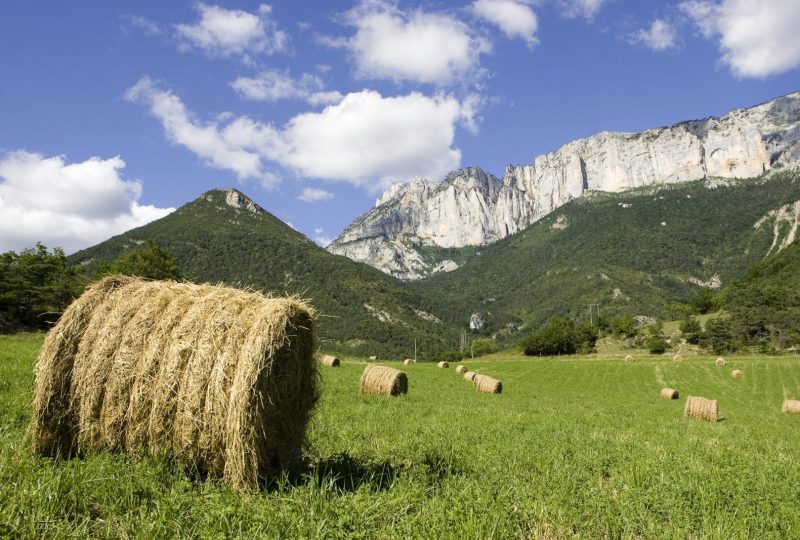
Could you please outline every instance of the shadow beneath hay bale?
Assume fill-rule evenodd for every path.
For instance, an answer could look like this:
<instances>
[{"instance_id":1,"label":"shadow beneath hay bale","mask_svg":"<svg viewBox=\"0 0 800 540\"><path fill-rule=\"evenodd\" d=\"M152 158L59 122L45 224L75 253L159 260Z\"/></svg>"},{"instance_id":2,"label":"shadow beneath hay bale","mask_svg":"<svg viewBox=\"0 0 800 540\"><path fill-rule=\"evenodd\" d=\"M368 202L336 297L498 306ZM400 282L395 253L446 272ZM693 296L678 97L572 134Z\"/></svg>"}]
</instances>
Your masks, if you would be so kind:
<instances>
[{"instance_id":1,"label":"shadow beneath hay bale","mask_svg":"<svg viewBox=\"0 0 800 540\"><path fill-rule=\"evenodd\" d=\"M367 485L374 491L386 491L393 483L398 474L404 467L394 465L387 461L379 462L363 462L352 457L346 451L325 458L311 465L310 477L320 487L327 486L343 492L355 492L362 486Z\"/></svg>"}]
</instances>

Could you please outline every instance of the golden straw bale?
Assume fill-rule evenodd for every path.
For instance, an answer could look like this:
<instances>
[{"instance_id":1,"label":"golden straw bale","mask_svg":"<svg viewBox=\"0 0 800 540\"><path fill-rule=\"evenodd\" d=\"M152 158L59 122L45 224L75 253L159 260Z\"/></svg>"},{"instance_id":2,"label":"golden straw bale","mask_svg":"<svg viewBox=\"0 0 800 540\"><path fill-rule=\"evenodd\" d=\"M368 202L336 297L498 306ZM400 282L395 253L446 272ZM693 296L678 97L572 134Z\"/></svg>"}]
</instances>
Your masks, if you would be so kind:
<instances>
[{"instance_id":1,"label":"golden straw bale","mask_svg":"<svg viewBox=\"0 0 800 540\"><path fill-rule=\"evenodd\" d=\"M670 388L663 388L660 393L660 398L667 400L675 400L679 398L679 394L677 390Z\"/></svg>"},{"instance_id":2,"label":"golden straw bale","mask_svg":"<svg viewBox=\"0 0 800 540\"><path fill-rule=\"evenodd\" d=\"M502 382L489 376L477 374L473 377L472 381L476 389L481 392L499 394L502 392Z\"/></svg>"},{"instance_id":3,"label":"golden straw bale","mask_svg":"<svg viewBox=\"0 0 800 540\"><path fill-rule=\"evenodd\" d=\"M298 464L309 418L317 399L317 365L314 359L313 310L296 299L271 299L257 293L216 286L144 280L111 276L93 285L68 308L46 338L37 363L31 431L33 451L50 456L84 455L103 449L171 454L204 473L225 479L236 491L256 488L260 481Z\"/></svg>"},{"instance_id":4,"label":"golden straw bale","mask_svg":"<svg viewBox=\"0 0 800 540\"><path fill-rule=\"evenodd\" d=\"M377 365L367 365L360 379L360 391L362 394L395 396L407 393L408 387L408 382L407 373L390 367Z\"/></svg>"},{"instance_id":5,"label":"golden straw bale","mask_svg":"<svg viewBox=\"0 0 800 540\"><path fill-rule=\"evenodd\" d=\"M320 359L320 364L327 367L340 367L340 360L338 357L330 355L323 355Z\"/></svg>"},{"instance_id":6,"label":"golden straw bale","mask_svg":"<svg viewBox=\"0 0 800 540\"><path fill-rule=\"evenodd\" d=\"M403 363L405 365L413 365L416 363L415 360L411 359L405 359Z\"/></svg>"},{"instance_id":7,"label":"golden straw bale","mask_svg":"<svg viewBox=\"0 0 800 540\"><path fill-rule=\"evenodd\" d=\"M631 362L635 361L635 360L634 356L629 354L630 355L626 355L624 359L625 362Z\"/></svg>"},{"instance_id":8,"label":"golden straw bale","mask_svg":"<svg viewBox=\"0 0 800 540\"><path fill-rule=\"evenodd\" d=\"M683 362L683 358L682 355L678 354L675 354L673 357L673 362L678 363L679 363Z\"/></svg>"},{"instance_id":9,"label":"golden straw bale","mask_svg":"<svg viewBox=\"0 0 800 540\"><path fill-rule=\"evenodd\" d=\"M465 380L470 382L474 381L473 380L477 374L475 372L467 371L463 374L464 381Z\"/></svg>"},{"instance_id":10,"label":"golden straw bale","mask_svg":"<svg viewBox=\"0 0 800 540\"><path fill-rule=\"evenodd\" d=\"M683 416L713 422L719 421L719 413L717 400L712 400L701 397L689 396L687 399Z\"/></svg>"},{"instance_id":11,"label":"golden straw bale","mask_svg":"<svg viewBox=\"0 0 800 540\"><path fill-rule=\"evenodd\" d=\"M440 361L439 363L438 361L437 367L441 369L445 369L449 368L449 363L444 361Z\"/></svg>"},{"instance_id":12,"label":"golden straw bale","mask_svg":"<svg viewBox=\"0 0 800 540\"><path fill-rule=\"evenodd\" d=\"M786 399L783 401L782 412L787 413L796 414L800 414L800 400L792 400Z\"/></svg>"},{"instance_id":13,"label":"golden straw bale","mask_svg":"<svg viewBox=\"0 0 800 540\"><path fill-rule=\"evenodd\" d=\"M716 367L724 367L726 364L726 362L724 358L720 357L718 357L715 362Z\"/></svg>"},{"instance_id":14,"label":"golden straw bale","mask_svg":"<svg viewBox=\"0 0 800 540\"><path fill-rule=\"evenodd\" d=\"M372 361L376 361L378 359L377 355L371 355L373 356L369 356L369 360Z\"/></svg>"},{"instance_id":15,"label":"golden straw bale","mask_svg":"<svg viewBox=\"0 0 800 540\"><path fill-rule=\"evenodd\" d=\"M740 379L744 377L744 373L740 370L736 369L738 370L733 370L731 373L731 377L735 379Z\"/></svg>"},{"instance_id":16,"label":"golden straw bale","mask_svg":"<svg viewBox=\"0 0 800 540\"><path fill-rule=\"evenodd\" d=\"M468 370L466 366L462 365L458 365L456 369L456 372L460 374L463 374L467 372Z\"/></svg>"}]
</instances>

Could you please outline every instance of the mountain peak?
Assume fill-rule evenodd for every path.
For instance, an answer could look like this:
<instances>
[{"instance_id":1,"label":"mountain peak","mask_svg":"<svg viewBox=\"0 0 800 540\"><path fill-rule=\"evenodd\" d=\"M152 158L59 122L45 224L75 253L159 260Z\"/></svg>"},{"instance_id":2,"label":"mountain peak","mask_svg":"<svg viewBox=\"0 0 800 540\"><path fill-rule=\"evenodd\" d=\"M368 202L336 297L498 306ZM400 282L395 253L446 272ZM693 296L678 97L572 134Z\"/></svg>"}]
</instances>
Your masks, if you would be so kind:
<instances>
[{"instance_id":1,"label":"mountain peak","mask_svg":"<svg viewBox=\"0 0 800 540\"><path fill-rule=\"evenodd\" d=\"M240 191L234 188L215 188L202 194L200 198L213 202L222 201L229 206L238 209L244 209L255 214L262 213L266 211L251 199Z\"/></svg>"}]
</instances>

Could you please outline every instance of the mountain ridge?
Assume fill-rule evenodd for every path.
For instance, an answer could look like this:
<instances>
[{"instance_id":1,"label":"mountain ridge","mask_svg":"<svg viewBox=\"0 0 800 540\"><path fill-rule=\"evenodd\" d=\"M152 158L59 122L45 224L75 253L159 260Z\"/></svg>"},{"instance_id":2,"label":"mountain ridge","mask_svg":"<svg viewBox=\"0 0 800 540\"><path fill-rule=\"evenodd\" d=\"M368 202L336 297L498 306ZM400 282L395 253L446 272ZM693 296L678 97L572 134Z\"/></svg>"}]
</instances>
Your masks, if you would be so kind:
<instances>
[{"instance_id":1,"label":"mountain ridge","mask_svg":"<svg viewBox=\"0 0 800 540\"><path fill-rule=\"evenodd\" d=\"M452 248L485 245L520 231L564 204L591 191L619 192L646 185L678 183L716 176L726 178L747 178L800 161L800 92L793 92L752 107L734 110L722 116L687 121L635 133L605 131L567 143L556 150L536 157L532 165L508 165L502 180L475 166L450 172L440 184L419 178L392 187L376 200L376 207L354 220L328 247L329 251L364 262L404 280L418 279L433 274L437 266L448 261L425 253L425 247ZM481 186L466 191L463 186ZM458 266L454 263L445 266L452 269Z\"/></svg>"}]
</instances>

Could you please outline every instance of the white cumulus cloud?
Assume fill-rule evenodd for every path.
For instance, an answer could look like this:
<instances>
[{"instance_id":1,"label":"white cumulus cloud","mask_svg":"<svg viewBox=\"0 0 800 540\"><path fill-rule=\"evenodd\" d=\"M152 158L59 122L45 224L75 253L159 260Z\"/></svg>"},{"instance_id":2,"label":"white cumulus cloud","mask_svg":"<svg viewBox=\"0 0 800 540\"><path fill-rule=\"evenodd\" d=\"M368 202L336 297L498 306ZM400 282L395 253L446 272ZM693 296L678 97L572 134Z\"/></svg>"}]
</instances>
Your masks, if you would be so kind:
<instances>
[{"instance_id":1,"label":"white cumulus cloud","mask_svg":"<svg viewBox=\"0 0 800 540\"><path fill-rule=\"evenodd\" d=\"M652 22L651 27L644 29L640 29L631 36L631 42L643 45L655 51L665 51L677 47L677 32L674 26L665 20L657 19Z\"/></svg>"},{"instance_id":2,"label":"white cumulus cloud","mask_svg":"<svg viewBox=\"0 0 800 540\"><path fill-rule=\"evenodd\" d=\"M315 188L305 187L298 196L297 198L302 201L311 203L312 202L322 201L331 199L333 197L333 193L323 189Z\"/></svg>"},{"instance_id":3,"label":"white cumulus cloud","mask_svg":"<svg viewBox=\"0 0 800 540\"><path fill-rule=\"evenodd\" d=\"M67 163L63 156L46 157L40 154L19 150L0 157L0 251L24 249L40 241L49 247L59 246L69 253L96 243L164 216L174 209L138 204L142 189L141 182L123 179L122 173L125 163L120 157L105 159L94 157L80 163Z\"/></svg>"},{"instance_id":4,"label":"white cumulus cloud","mask_svg":"<svg viewBox=\"0 0 800 540\"><path fill-rule=\"evenodd\" d=\"M720 1L690 0L680 4L680 9L693 20L706 38L718 41L723 61L737 77L760 78L787 72L800 66L800 0L724 0Z\"/></svg>"},{"instance_id":5,"label":"white cumulus cloud","mask_svg":"<svg viewBox=\"0 0 800 540\"><path fill-rule=\"evenodd\" d=\"M277 101L285 99L295 99L304 100L313 105L321 105L339 102L343 96L337 91L324 91L324 84L321 78L317 75L305 73L298 78L294 78L287 72L275 69L265 69L253 77L239 77L231 83L232 87L243 96L249 99L257 101Z\"/></svg>"},{"instance_id":6,"label":"white cumulus cloud","mask_svg":"<svg viewBox=\"0 0 800 540\"><path fill-rule=\"evenodd\" d=\"M252 61L254 55L271 54L285 50L288 44L288 37L271 18L272 7L265 4L260 5L256 13L235 9L230 10L217 6L199 3L196 7L201 19L193 24L176 24L175 30L181 48L185 50L196 48L201 50L211 57L239 57L246 61Z\"/></svg>"},{"instance_id":7,"label":"white cumulus cloud","mask_svg":"<svg viewBox=\"0 0 800 540\"><path fill-rule=\"evenodd\" d=\"M480 55L491 51L491 42L478 35L465 23L449 14L424 11L420 9L405 13L392 4L378 0L364 0L360 5L348 12L344 18L345 22L356 29L355 35L341 40L328 40L331 44L341 46L349 50L355 64L357 75L363 78L418 82L444 86L475 76L479 69Z\"/></svg>"},{"instance_id":8,"label":"white cumulus cloud","mask_svg":"<svg viewBox=\"0 0 800 540\"><path fill-rule=\"evenodd\" d=\"M530 48L539 42L536 34L538 27L538 20L537 16L530 6L523 2L512 0L476 0L471 7L473 12L476 16L497 26L510 39L519 38L525 41Z\"/></svg>"},{"instance_id":9,"label":"white cumulus cloud","mask_svg":"<svg viewBox=\"0 0 800 540\"><path fill-rule=\"evenodd\" d=\"M234 120L222 128L219 122L202 122L194 118L184 105L180 98L169 91L161 88L151 79L144 77L126 92L125 97L130 101L145 104L149 109L151 114L161 120L167 139L176 144L182 145L199 156L207 164L216 168L233 171L239 180L256 179L267 185L273 177L263 170L261 160L262 146L276 144L278 135L270 126L256 123L245 117Z\"/></svg>"},{"instance_id":10,"label":"white cumulus cloud","mask_svg":"<svg viewBox=\"0 0 800 540\"><path fill-rule=\"evenodd\" d=\"M329 237L324 234L324 228L315 228L314 231L315 235L314 240L318 245L324 248L328 246L333 240L333 239Z\"/></svg>"},{"instance_id":11,"label":"white cumulus cloud","mask_svg":"<svg viewBox=\"0 0 800 540\"><path fill-rule=\"evenodd\" d=\"M144 78L127 92L128 99L146 105L152 115L160 120L168 139L189 149L212 167L233 171L241 181L252 177L267 185L276 178L274 173L265 172L272 163L303 177L346 182L373 191L417 175L437 179L460 164L461 153L454 143L456 128L476 129L477 102L469 97L462 103L453 96L442 94L427 96L417 92L395 97L385 97L375 91L366 90L348 94L341 101L318 112L308 112L295 116L280 128L241 116L226 115L214 121L202 122L194 118L177 95L160 87L148 78Z\"/></svg>"}]
</instances>

